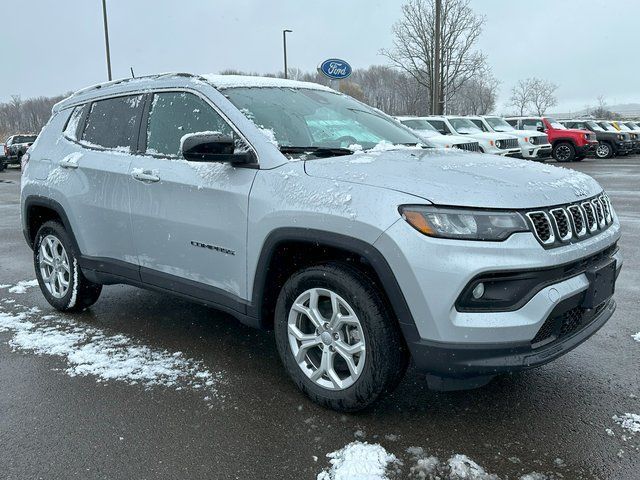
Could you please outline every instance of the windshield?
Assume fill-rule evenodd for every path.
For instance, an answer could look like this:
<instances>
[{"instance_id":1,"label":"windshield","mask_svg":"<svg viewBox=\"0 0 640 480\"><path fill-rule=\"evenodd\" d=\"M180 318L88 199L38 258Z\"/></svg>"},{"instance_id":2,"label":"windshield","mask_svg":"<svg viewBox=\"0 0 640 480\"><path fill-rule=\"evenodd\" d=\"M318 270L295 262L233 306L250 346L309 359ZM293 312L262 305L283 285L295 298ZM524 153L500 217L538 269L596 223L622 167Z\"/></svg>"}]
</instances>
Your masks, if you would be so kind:
<instances>
[{"instance_id":1,"label":"windshield","mask_svg":"<svg viewBox=\"0 0 640 480\"><path fill-rule=\"evenodd\" d=\"M639 130L640 128L635 122L627 122L625 125L632 130Z\"/></svg>"},{"instance_id":2,"label":"windshield","mask_svg":"<svg viewBox=\"0 0 640 480\"><path fill-rule=\"evenodd\" d=\"M482 133L480 129L472 122L468 119L464 118L449 118L449 121L453 128L457 133L465 135L468 134L473 134Z\"/></svg>"},{"instance_id":3,"label":"windshield","mask_svg":"<svg viewBox=\"0 0 640 480\"><path fill-rule=\"evenodd\" d=\"M604 130L612 132L617 132L617 129L610 124L609 124L605 122L600 122L599 124Z\"/></svg>"},{"instance_id":4,"label":"windshield","mask_svg":"<svg viewBox=\"0 0 640 480\"><path fill-rule=\"evenodd\" d=\"M625 131L631 131L631 129L626 125L624 123L618 122L617 125L619 126L620 130Z\"/></svg>"},{"instance_id":5,"label":"windshield","mask_svg":"<svg viewBox=\"0 0 640 480\"><path fill-rule=\"evenodd\" d=\"M415 145L422 142L416 135L390 118L348 96L322 90L267 87L235 87L222 90L229 100L260 128L274 138L280 148L346 148L358 146L366 149L372 148L381 142L406 145Z\"/></svg>"},{"instance_id":6,"label":"windshield","mask_svg":"<svg viewBox=\"0 0 640 480\"><path fill-rule=\"evenodd\" d=\"M12 143L14 144L25 143L31 143L35 141L36 137L35 135L16 135L13 139Z\"/></svg>"},{"instance_id":7,"label":"windshield","mask_svg":"<svg viewBox=\"0 0 640 480\"><path fill-rule=\"evenodd\" d=\"M489 124L494 131L499 132L507 132L515 130L513 127L502 118L498 117L485 117L485 121Z\"/></svg>"},{"instance_id":8,"label":"windshield","mask_svg":"<svg viewBox=\"0 0 640 480\"><path fill-rule=\"evenodd\" d=\"M546 120L554 129L566 129L566 127L553 118L548 117Z\"/></svg>"},{"instance_id":9,"label":"windshield","mask_svg":"<svg viewBox=\"0 0 640 480\"><path fill-rule=\"evenodd\" d=\"M599 125L595 122L591 121L587 122L584 123L593 130L596 131L604 131L604 129Z\"/></svg>"},{"instance_id":10,"label":"windshield","mask_svg":"<svg viewBox=\"0 0 640 480\"><path fill-rule=\"evenodd\" d=\"M410 119L406 120L401 120L402 124L412 129L417 130L426 130L434 132L438 132L427 120L423 119Z\"/></svg>"}]
</instances>

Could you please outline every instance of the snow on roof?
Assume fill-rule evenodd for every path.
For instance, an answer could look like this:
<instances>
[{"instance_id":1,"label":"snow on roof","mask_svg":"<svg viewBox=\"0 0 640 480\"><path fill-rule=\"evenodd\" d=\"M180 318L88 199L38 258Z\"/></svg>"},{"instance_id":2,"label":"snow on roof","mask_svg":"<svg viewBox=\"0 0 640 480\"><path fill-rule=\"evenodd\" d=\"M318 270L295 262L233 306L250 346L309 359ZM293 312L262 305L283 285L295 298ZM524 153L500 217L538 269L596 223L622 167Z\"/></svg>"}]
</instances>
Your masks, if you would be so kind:
<instances>
[{"instance_id":1,"label":"snow on roof","mask_svg":"<svg viewBox=\"0 0 640 480\"><path fill-rule=\"evenodd\" d=\"M309 82L305 82L287 79L268 77L232 75L208 74L204 74L200 76L215 87L220 89L238 87L271 87L321 90L331 92L335 92L335 90L320 84Z\"/></svg>"}]
</instances>

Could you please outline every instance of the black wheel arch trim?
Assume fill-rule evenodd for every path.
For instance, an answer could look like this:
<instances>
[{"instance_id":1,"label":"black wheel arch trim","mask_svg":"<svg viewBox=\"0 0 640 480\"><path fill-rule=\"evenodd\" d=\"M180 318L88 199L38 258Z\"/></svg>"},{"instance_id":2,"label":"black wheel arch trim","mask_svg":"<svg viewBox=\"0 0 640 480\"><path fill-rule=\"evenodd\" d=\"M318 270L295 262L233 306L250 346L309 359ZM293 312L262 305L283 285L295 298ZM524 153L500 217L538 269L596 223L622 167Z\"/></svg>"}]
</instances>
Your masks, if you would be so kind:
<instances>
[{"instance_id":1,"label":"black wheel arch trim","mask_svg":"<svg viewBox=\"0 0 640 480\"><path fill-rule=\"evenodd\" d=\"M265 240L262 247L256 268L256 272L253 283L252 300L248 307L247 315L258 318L261 325L266 325L267 319L263 318L261 307L270 265L274 254L280 244L293 241L306 242L317 247L329 247L338 248L364 258L374 270L379 279L403 333L407 344L418 341L420 337L413 317L401 288L391 268L381 252L368 242L346 235L314 229L290 227L284 227L272 231Z\"/></svg>"},{"instance_id":2,"label":"black wheel arch trim","mask_svg":"<svg viewBox=\"0 0 640 480\"><path fill-rule=\"evenodd\" d=\"M55 212L61 220L64 227L68 234L76 252L81 253L67 215L61 204L56 201L46 197L35 195L31 195L25 198L22 209L23 231L26 242L32 250L34 246L33 242L36 232L30 232L30 216L29 212L32 207L41 207L49 209Z\"/></svg>"}]
</instances>

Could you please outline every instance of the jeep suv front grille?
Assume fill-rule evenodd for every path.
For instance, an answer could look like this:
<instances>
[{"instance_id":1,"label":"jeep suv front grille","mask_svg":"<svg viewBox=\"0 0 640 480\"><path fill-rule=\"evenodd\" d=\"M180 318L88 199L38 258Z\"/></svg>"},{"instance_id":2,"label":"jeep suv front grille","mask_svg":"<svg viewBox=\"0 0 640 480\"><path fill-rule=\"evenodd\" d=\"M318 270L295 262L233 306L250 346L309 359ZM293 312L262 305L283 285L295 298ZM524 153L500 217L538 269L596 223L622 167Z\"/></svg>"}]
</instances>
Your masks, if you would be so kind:
<instances>
[{"instance_id":1,"label":"jeep suv front grille","mask_svg":"<svg viewBox=\"0 0 640 480\"><path fill-rule=\"evenodd\" d=\"M532 230L539 242L546 247L553 247L582 239L588 235L592 236L609 227L613 221L611 204L607 195L602 194L587 201L557 207L526 212L526 216L530 220Z\"/></svg>"},{"instance_id":2,"label":"jeep suv front grille","mask_svg":"<svg viewBox=\"0 0 640 480\"><path fill-rule=\"evenodd\" d=\"M496 141L496 147L497 145L499 149L505 150L503 149L509 149L518 148L518 140L515 138L511 139L500 140Z\"/></svg>"},{"instance_id":3,"label":"jeep suv front grille","mask_svg":"<svg viewBox=\"0 0 640 480\"><path fill-rule=\"evenodd\" d=\"M477 142L468 142L470 143L466 143L454 145L454 148L462 149L463 150L475 152L479 152L480 150L479 143Z\"/></svg>"},{"instance_id":4,"label":"jeep suv front grille","mask_svg":"<svg viewBox=\"0 0 640 480\"><path fill-rule=\"evenodd\" d=\"M535 145L544 145L549 143L547 135L541 135L539 136L535 136L531 137L533 141L532 144Z\"/></svg>"}]
</instances>

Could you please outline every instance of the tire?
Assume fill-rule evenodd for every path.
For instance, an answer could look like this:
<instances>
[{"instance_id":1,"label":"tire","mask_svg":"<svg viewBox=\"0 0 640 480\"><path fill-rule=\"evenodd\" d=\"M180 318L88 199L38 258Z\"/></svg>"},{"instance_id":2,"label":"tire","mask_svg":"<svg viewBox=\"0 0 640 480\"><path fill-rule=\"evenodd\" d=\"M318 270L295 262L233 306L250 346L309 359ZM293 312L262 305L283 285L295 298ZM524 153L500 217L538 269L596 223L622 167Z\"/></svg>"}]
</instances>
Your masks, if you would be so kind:
<instances>
[{"instance_id":1,"label":"tire","mask_svg":"<svg viewBox=\"0 0 640 480\"><path fill-rule=\"evenodd\" d=\"M6 167L6 164L2 161L0 161L0 172L4 171Z\"/></svg>"},{"instance_id":2,"label":"tire","mask_svg":"<svg viewBox=\"0 0 640 480\"><path fill-rule=\"evenodd\" d=\"M331 263L304 269L294 274L286 281L279 294L275 311L275 334L278 351L285 369L296 385L314 402L337 411L350 412L361 410L377 401L382 395L395 389L405 373L409 358L406 347L397 323L376 284L362 271L344 263ZM321 317L312 322L312 317L293 308L294 302L309 311L313 291L318 292L320 300L316 302ZM336 304L344 317L353 319L347 324L333 328L330 318ZM296 336L290 333L290 324L295 325L299 333L306 334L305 341L315 342L314 346L302 349ZM363 351L350 355L354 370L349 368L342 353L345 345L355 350L360 345ZM320 369L325 355L333 373ZM296 360L293 343L299 355ZM354 317L358 325L353 324Z\"/></svg>"},{"instance_id":3,"label":"tire","mask_svg":"<svg viewBox=\"0 0 640 480\"><path fill-rule=\"evenodd\" d=\"M69 234L58 221L47 221L38 230L34 244L34 266L41 291L50 305L60 311L82 311L95 303L100 295L102 286L89 281L83 274L78 264L79 255L70 239ZM53 284L46 279L53 277ZM66 290L63 281L67 282Z\"/></svg>"},{"instance_id":4,"label":"tire","mask_svg":"<svg viewBox=\"0 0 640 480\"><path fill-rule=\"evenodd\" d=\"M608 159L612 157L613 155L613 149L611 145L609 143L605 142L600 142L596 148L595 153L596 157L600 159Z\"/></svg>"},{"instance_id":5,"label":"tire","mask_svg":"<svg viewBox=\"0 0 640 480\"><path fill-rule=\"evenodd\" d=\"M559 142L553 146L552 155L556 161L561 162L569 162L574 161L576 155L575 148L570 142Z\"/></svg>"}]
</instances>

